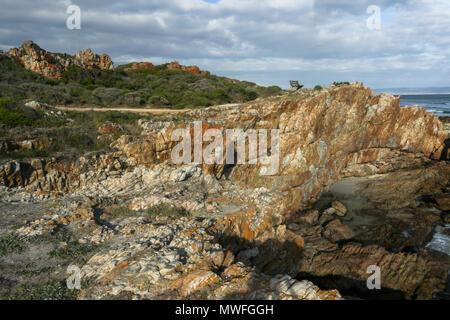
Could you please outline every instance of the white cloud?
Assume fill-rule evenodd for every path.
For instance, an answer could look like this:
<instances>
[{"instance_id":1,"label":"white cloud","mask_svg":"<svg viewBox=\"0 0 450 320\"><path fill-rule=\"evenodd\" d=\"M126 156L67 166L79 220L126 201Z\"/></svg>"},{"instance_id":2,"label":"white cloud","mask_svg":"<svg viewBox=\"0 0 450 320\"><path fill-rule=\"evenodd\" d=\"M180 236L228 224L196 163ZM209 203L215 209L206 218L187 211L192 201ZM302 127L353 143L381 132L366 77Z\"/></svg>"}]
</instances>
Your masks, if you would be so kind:
<instances>
[{"instance_id":1,"label":"white cloud","mask_svg":"<svg viewBox=\"0 0 450 320\"><path fill-rule=\"evenodd\" d=\"M197 64L203 69L209 69L214 72L263 72L267 76L271 71L338 72L344 76L353 72L368 79L383 79L383 83L373 82L374 86L385 85L385 81L393 81L391 74L394 70L399 77L411 76L411 72L418 76L417 82L426 85L427 78L423 75L433 73L433 79L442 79L448 86L450 58L450 0L358 0L315 0L222 0L214 4L199 0L156 0L100 1L76 0L82 11L82 30L70 31L65 28L65 8L72 1L60 1L44 0L37 2L26 0L0 0L0 43L18 45L25 40L32 39L48 50L74 52L89 47L96 51L109 53L117 63L148 57L155 62L163 62L176 59L185 64ZM382 29L378 31L368 30L366 26L366 8L370 5L379 5L382 10ZM278 75L276 81L287 81L282 76Z\"/></svg>"}]
</instances>

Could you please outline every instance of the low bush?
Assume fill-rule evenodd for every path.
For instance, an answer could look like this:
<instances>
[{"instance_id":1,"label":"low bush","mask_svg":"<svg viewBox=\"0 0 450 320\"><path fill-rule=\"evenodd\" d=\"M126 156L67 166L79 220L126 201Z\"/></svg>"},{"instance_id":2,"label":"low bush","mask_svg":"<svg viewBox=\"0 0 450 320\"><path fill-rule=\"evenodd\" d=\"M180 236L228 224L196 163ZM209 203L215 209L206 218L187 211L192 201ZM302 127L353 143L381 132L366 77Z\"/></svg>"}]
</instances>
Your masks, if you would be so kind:
<instances>
[{"instance_id":1,"label":"low bush","mask_svg":"<svg viewBox=\"0 0 450 320\"><path fill-rule=\"evenodd\" d=\"M335 86L337 86L340 87L338 86L348 85L351 83L349 82L333 82L334 87Z\"/></svg>"},{"instance_id":2,"label":"low bush","mask_svg":"<svg viewBox=\"0 0 450 320\"><path fill-rule=\"evenodd\" d=\"M11 127L24 126L31 126L35 119L30 113L26 113L17 108L17 102L12 99L8 98L0 98L0 123Z\"/></svg>"},{"instance_id":3,"label":"low bush","mask_svg":"<svg viewBox=\"0 0 450 320\"><path fill-rule=\"evenodd\" d=\"M9 297L10 299L15 300L75 300L80 290L72 289L68 289L67 285L65 280L47 280L46 282L38 284L26 284L19 286L14 294Z\"/></svg>"},{"instance_id":4,"label":"low bush","mask_svg":"<svg viewBox=\"0 0 450 320\"><path fill-rule=\"evenodd\" d=\"M169 204L163 203L158 205L151 207L146 210L147 214L152 215L158 215L176 217L181 217L186 216L189 214L188 213L185 209L176 207Z\"/></svg>"},{"instance_id":5,"label":"low bush","mask_svg":"<svg viewBox=\"0 0 450 320\"><path fill-rule=\"evenodd\" d=\"M13 234L8 234L10 235L5 235L0 237L0 257L10 255L8 254L17 253L21 253L25 248L25 240L21 237L17 235Z\"/></svg>"},{"instance_id":6,"label":"low bush","mask_svg":"<svg viewBox=\"0 0 450 320\"><path fill-rule=\"evenodd\" d=\"M207 106L232 102L241 102L250 101L260 97L265 97L283 92L278 86L262 87L250 82L234 80L212 75L202 76L179 70L167 70L167 63L156 67L155 71L144 69L125 71L126 66L120 66L114 70L85 69L78 66L71 66L63 73L61 79L49 79L18 66L9 59L4 58L0 60L0 96L11 96L23 99L31 99L50 104L67 104L113 106L123 105L138 106L145 104L167 106L178 108ZM123 99L127 93L140 93L140 99Z\"/></svg>"}]
</instances>

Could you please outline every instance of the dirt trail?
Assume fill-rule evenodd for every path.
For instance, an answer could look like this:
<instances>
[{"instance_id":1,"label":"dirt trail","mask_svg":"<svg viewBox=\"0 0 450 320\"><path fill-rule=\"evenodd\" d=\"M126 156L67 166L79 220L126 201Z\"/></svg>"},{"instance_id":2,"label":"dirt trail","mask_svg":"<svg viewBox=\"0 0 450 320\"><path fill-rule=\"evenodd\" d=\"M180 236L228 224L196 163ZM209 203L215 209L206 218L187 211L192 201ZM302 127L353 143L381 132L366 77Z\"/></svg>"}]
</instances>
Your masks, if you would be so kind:
<instances>
[{"instance_id":1,"label":"dirt trail","mask_svg":"<svg viewBox=\"0 0 450 320\"><path fill-rule=\"evenodd\" d=\"M117 108L111 107L104 107L106 108L98 107L70 107L58 105L54 108L65 111L87 112L92 111L100 112L113 111L139 113L165 114L174 114L183 113L193 110L191 109L181 109L159 108L138 108L116 107ZM213 107L231 107L239 105L241 103L228 103L230 104L216 105Z\"/></svg>"},{"instance_id":2,"label":"dirt trail","mask_svg":"<svg viewBox=\"0 0 450 320\"><path fill-rule=\"evenodd\" d=\"M100 112L113 111L125 112L140 113L164 114L174 114L187 112L192 109L180 109L158 108L125 108L121 107L117 108L111 108L89 107L73 107L59 106L55 106L57 109L65 111L87 112L92 111Z\"/></svg>"}]
</instances>

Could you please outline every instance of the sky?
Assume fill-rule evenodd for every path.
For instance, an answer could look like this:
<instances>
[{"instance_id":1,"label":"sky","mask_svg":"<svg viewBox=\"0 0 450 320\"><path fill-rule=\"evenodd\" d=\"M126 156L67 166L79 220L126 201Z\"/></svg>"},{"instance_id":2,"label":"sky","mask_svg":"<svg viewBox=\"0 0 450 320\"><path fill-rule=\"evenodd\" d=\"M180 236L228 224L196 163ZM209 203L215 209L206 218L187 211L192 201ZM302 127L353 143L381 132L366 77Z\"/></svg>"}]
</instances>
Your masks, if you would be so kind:
<instances>
[{"instance_id":1,"label":"sky","mask_svg":"<svg viewBox=\"0 0 450 320\"><path fill-rule=\"evenodd\" d=\"M0 0L0 49L5 50L20 46L25 40L32 40L48 51L73 53L90 47L94 52L109 54L116 65L136 61L148 61L158 64L176 60L185 65L196 65L215 74L255 82L262 85L278 85L286 89L290 80L298 80L306 86L326 85L336 81L361 81L373 88L450 86L450 0L215 0L129 0L125 1L95 0ZM66 22L70 15L66 9L71 5L79 5L81 29L68 29ZM379 21L374 10L367 10L374 7L380 9Z\"/></svg>"}]
</instances>

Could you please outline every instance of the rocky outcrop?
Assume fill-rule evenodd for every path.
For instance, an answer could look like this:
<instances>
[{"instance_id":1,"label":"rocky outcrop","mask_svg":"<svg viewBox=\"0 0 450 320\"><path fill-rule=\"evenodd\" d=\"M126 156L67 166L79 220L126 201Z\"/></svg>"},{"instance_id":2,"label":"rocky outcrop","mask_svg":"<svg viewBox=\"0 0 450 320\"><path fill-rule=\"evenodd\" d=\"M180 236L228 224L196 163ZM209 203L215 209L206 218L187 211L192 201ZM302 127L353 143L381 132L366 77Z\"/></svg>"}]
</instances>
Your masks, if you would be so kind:
<instances>
[{"instance_id":1,"label":"rocky outcrop","mask_svg":"<svg viewBox=\"0 0 450 320\"><path fill-rule=\"evenodd\" d=\"M91 280L95 285L88 287L82 294L82 299L96 299L127 294L128 298L149 299L197 299L201 298L216 299L274 299L333 300L342 298L338 291L334 290L323 291L308 281L298 281L286 275L269 276L258 272L253 268L236 261L232 253L222 248L210 231L214 224L214 220L204 219L181 218L176 220L156 217L150 223L134 219L134 233L128 233L123 225L115 229L122 234L123 240L108 251L95 255L82 269L83 278Z\"/></svg>"},{"instance_id":2,"label":"rocky outcrop","mask_svg":"<svg viewBox=\"0 0 450 320\"><path fill-rule=\"evenodd\" d=\"M6 153L21 149L34 150L43 150L50 147L53 144L54 140L53 138L33 138L29 139L20 140L20 141L9 139L0 139L0 153Z\"/></svg>"},{"instance_id":3,"label":"rocky outcrop","mask_svg":"<svg viewBox=\"0 0 450 320\"><path fill-rule=\"evenodd\" d=\"M399 108L399 99L386 95L376 95L369 89L357 83L349 86L338 88L330 88L319 94L307 92L294 95L292 100L277 101L250 105L241 109L235 114L225 114L223 127L235 127L272 129L274 127L280 130L280 166L278 174L271 176L261 176L255 183L253 178L260 173L261 166L235 166L230 176L231 180L247 184L254 184L260 186L270 186L274 189L289 190L292 195L292 203L285 203L293 209L297 209L308 202L317 198L324 187L340 179L343 170L353 162L375 162L382 156L384 148L424 154L432 159L439 159L444 148L444 142L448 135L438 118L426 113L425 108L411 107Z\"/></svg>"},{"instance_id":4,"label":"rocky outcrop","mask_svg":"<svg viewBox=\"0 0 450 320\"><path fill-rule=\"evenodd\" d=\"M139 63L133 63L128 67L123 70L127 71L143 69L150 70L154 70L156 69L154 65L150 62L143 62Z\"/></svg>"},{"instance_id":5,"label":"rocky outcrop","mask_svg":"<svg viewBox=\"0 0 450 320\"><path fill-rule=\"evenodd\" d=\"M98 55L94 53L89 49L78 52L74 57L66 54L58 54L49 52L41 48L31 40L24 42L20 48L13 48L9 50L8 54L13 58L15 62L27 69L41 74L49 78L58 79L67 68L74 65L90 69L97 69L112 70L114 67L113 63L108 55L104 54Z\"/></svg>"},{"instance_id":6,"label":"rocky outcrop","mask_svg":"<svg viewBox=\"0 0 450 320\"><path fill-rule=\"evenodd\" d=\"M37 158L30 161L11 161L0 167L0 182L8 187L25 187L32 192L37 190L49 192L54 191L66 193L77 190L84 184L96 179L96 175L92 171L97 171L98 177L107 175L107 171L115 171L125 169L126 165L123 158L113 154L101 155L88 158L82 157L74 161L69 159L58 159L54 158L48 159L41 159Z\"/></svg>"},{"instance_id":7,"label":"rocky outcrop","mask_svg":"<svg viewBox=\"0 0 450 320\"><path fill-rule=\"evenodd\" d=\"M198 66L188 66L180 65L178 61L175 61L168 64L167 67L170 70L183 70L183 71L195 74L202 76L205 76L211 74L207 71L201 71Z\"/></svg>"},{"instance_id":8,"label":"rocky outcrop","mask_svg":"<svg viewBox=\"0 0 450 320\"><path fill-rule=\"evenodd\" d=\"M414 155L421 154L433 159L439 159L445 146L444 142L449 135L438 118L426 113L424 108L412 107L400 108L398 99L388 95L375 95L370 89L357 83L344 87L329 87L321 92L305 91L293 94L289 99L282 98L236 107L211 107L206 110L192 111L190 117L204 120L203 131L213 126L223 131L227 128L262 129L280 129L280 165L278 173L272 176L261 176L262 165L238 165L228 169L228 179L241 185L266 188L283 193L273 221L278 221L287 215L316 201L325 187L330 185L349 173L347 168L366 165L377 167L377 163L389 158L385 170L401 167L400 158L391 156L396 152L401 152L403 158L413 159ZM145 142L133 143L129 146L124 146L122 150L141 150L144 143L152 159L165 160L171 147L169 134L178 127L171 125ZM266 229L262 226L267 222L267 215L262 215L259 219L246 214L253 223L254 235ZM203 170L218 177L223 174L225 166L221 165L209 166L203 164ZM237 237L248 237L239 231ZM241 225L236 231L246 229ZM163 150L165 157L158 153ZM260 221L263 225L258 225L255 221Z\"/></svg>"},{"instance_id":9,"label":"rocky outcrop","mask_svg":"<svg viewBox=\"0 0 450 320\"><path fill-rule=\"evenodd\" d=\"M377 95L358 82L347 86L325 88L321 91L302 90L279 97L236 106L217 106L183 113L183 120L163 122L139 121L143 133L139 136L123 135L110 145L116 152L66 163L56 160L17 164L9 163L0 170L0 181L9 187L23 186L30 192L38 190L68 192L72 195L125 203L132 212L140 213L161 205L168 205L188 211L189 217L164 221L136 217L106 224L112 230L82 240L89 242L103 242L109 239L116 239L112 246L91 258L83 269L92 284L84 293L84 298L103 298L125 294L135 298L199 298L341 298L336 291L322 291L307 281L311 277L321 287L334 288L322 279L339 279L337 287L346 282L364 289L369 264L381 267L383 287L408 298L428 299L444 288L449 262L423 251L423 245L444 216L447 205L446 189L450 176L445 150L449 135L438 118L417 107L400 108L398 99L389 95ZM202 121L201 134L212 127L224 133L226 129L279 129L279 170L272 176L263 175L263 163L241 165L203 164L174 165L169 158L176 143L170 137L174 129L192 126L191 120ZM348 199L332 199L321 209L318 201L333 185L342 181L352 184L344 179L360 179L350 198L369 205L363 218L357 217ZM28 233L38 232L38 223L27 228ZM98 201L97 209L105 205Z\"/></svg>"},{"instance_id":10,"label":"rocky outcrop","mask_svg":"<svg viewBox=\"0 0 450 320\"><path fill-rule=\"evenodd\" d=\"M88 49L79 52L75 54L75 59L74 64L89 69L93 69L112 70L114 69L114 65L111 59L108 55L104 54L99 55L92 52L92 50L88 48Z\"/></svg>"},{"instance_id":11,"label":"rocky outcrop","mask_svg":"<svg viewBox=\"0 0 450 320\"><path fill-rule=\"evenodd\" d=\"M25 41L20 48L14 48L9 50L9 55L19 64L25 68L41 74L50 78L60 78L62 73L72 63L60 56L55 56L39 47L38 45L31 41Z\"/></svg>"}]
</instances>

